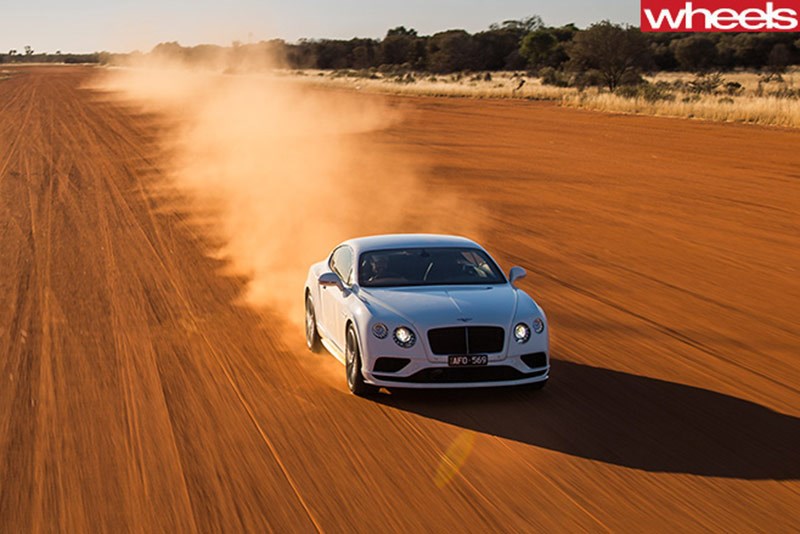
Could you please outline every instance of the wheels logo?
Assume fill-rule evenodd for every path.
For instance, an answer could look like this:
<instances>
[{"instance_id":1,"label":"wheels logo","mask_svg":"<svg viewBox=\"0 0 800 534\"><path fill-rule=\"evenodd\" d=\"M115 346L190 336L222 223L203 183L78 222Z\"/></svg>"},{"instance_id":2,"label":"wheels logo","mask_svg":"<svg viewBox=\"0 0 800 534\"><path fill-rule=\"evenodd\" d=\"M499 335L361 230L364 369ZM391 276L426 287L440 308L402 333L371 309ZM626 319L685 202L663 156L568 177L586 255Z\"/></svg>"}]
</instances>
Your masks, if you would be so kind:
<instances>
[{"instance_id":1,"label":"wheels logo","mask_svg":"<svg viewBox=\"0 0 800 534\"><path fill-rule=\"evenodd\" d=\"M798 16L800 9L800 0L777 0L764 2L764 0L641 0L641 30L645 32L790 32L797 31L799 25Z\"/></svg>"}]
</instances>

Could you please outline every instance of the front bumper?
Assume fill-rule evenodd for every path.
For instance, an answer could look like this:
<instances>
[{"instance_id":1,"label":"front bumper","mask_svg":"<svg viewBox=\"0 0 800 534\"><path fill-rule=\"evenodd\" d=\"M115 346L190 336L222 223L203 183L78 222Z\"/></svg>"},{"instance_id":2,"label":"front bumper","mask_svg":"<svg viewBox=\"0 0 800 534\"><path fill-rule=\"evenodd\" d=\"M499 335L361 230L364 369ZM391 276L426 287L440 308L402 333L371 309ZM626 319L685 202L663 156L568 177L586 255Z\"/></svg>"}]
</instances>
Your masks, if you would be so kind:
<instances>
[{"instance_id":1,"label":"front bumper","mask_svg":"<svg viewBox=\"0 0 800 534\"><path fill-rule=\"evenodd\" d=\"M432 389L478 388L493 387L516 386L531 384L548 380L549 376L549 365L545 368L522 373L507 365L491 365L484 367L465 367L461 368L437 366L430 366L420 370L408 376L398 376L368 372L364 372L366 382L376 386L395 388Z\"/></svg>"},{"instance_id":2,"label":"front bumper","mask_svg":"<svg viewBox=\"0 0 800 534\"><path fill-rule=\"evenodd\" d=\"M448 365L448 355L434 353L424 333L417 331L417 343L413 348L405 349L399 347L389 338L380 340L365 331L362 355L362 373L366 382L372 385L393 388L414 388L423 389L499 387L531 384L548 381L550 368L549 347L549 336L547 332L533 336L527 343L518 344L509 337L505 342L502 352L488 353L488 364L484 366L464 367Z\"/></svg>"},{"instance_id":3,"label":"front bumper","mask_svg":"<svg viewBox=\"0 0 800 534\"><path fill-rule=\"evenodd\" d=\"M377 386L411 388L461 388L494 387L509 385L522 385L545 381L549 378L550 363L548 351L543 350L533 354L518 355L490 358L489 365L470 367L452 367L443 362L432 362L425 358L405 358L406 364L393 373L387 366L378 365L383 358L369 358L363 372L366 382Z\"/></svg>"}]
</instances>

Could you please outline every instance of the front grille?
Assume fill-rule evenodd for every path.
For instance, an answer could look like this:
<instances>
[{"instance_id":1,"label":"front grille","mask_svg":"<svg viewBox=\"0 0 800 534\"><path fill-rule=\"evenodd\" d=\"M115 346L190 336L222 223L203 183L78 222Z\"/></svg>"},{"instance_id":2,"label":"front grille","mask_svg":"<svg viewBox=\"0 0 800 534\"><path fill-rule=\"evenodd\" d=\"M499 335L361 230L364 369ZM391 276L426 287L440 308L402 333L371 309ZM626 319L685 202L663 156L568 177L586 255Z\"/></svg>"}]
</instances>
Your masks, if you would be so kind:
<instances>
[{"instance_id":1,"label":"front grille","mask_svg":"<svg viewBox=\"0 0 800 534\"><path fill-rule=\"evenodd\" d=\"M453 327L432 329L428 331L428 341L434 355L468 354L482 354L502 352L505 339L505 331L502 327L479 326L471 326L467 327Z\"/></svg>"},{"instance_id":2,"label":"front grille","mask_svg":"<svg viewBox=\"0 0 800 534\"><path fill-rule=\"evenodd\" d=\"M546 353L542 352L527 354L521 356L522 361L527 365L532 368L539 368L547 366L547 358Z\"/></svg>"},{"instance_id":3,"label":"front grille","mask_svg":"<svg viewBox=\"0 0 800 534\"><path fill-rule=\"evenodd\" d=\"M489 382L500 382L517 380L542 376L546 373L546 369L530 373L523 373L510 366L490 366L477 368L427 368L419 371L408 377L374 375L376 379L408 383L466 383Z\"/></svg>"},{"instance_id":4,"label":"front grille","mask_svg":"<svg viewBox=\"0 0 800 534\"><path fill-rule=\"evenodd\" d=\"M376 360L373 370L375 372L384 373L394 373L399 371L405 367L410 363L410 359L406 358L385 357L381 357Z\"/></svg>"},{"instance_id":5,"label":"front grille","mask_svg":"<svg viewBox=\"0 0 800 534\"><path fill-rule=\"evenodd\" d=\"M497 327L467 327L468 337L468 353L474 354L491 353L501 352L503 350L505 333L503 328Z\"/></svg>"},{"instance_id":6,"label":"front grille","mask_svg":"<svg viewBox=\"0 0 800 534\"><path fill-rule=\"evenodd\" d=\"M455 327L453 328L445 328L433 329L428 331L428 339L432 352L437 355L458 354L467 354L467 340L465 327Z\"/></svg>"}]
</instances>

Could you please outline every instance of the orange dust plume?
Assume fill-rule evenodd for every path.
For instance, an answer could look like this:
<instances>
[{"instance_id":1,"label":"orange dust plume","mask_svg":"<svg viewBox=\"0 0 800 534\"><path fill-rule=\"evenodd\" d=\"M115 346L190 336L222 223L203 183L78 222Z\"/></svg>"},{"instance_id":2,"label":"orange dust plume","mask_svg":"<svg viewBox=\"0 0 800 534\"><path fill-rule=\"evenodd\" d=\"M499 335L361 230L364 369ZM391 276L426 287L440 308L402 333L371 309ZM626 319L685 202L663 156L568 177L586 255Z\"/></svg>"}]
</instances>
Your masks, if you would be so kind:
<instances>
[{"instance_id":1,"label":"orange dust plume","mask_svg":"<svg viewBox=\"0 0 800 534\"><path fill-rule=\"evenodd\" d=\"M439 197L433 203L411 166L387 144L375 141L376 134L401 120L399 112L380 97L309 87L268 73L223 74L193 70L172 63L107 70L92 85L166 116L176 125L164 147L169 159L164 164L173 185L191 201L196 213L211 213L216 236L222 244L218 253L226 258L234 272L249 279L245 299L250 305L274 307L295 323L302 320L302 289L308 267L326 256L333 246L346 238L388 232L467 230L453 227L452 217L447 223L414 216L414 206L439 203L442 212L455 208L456 201Z\"/></svg>"}]
</instances>

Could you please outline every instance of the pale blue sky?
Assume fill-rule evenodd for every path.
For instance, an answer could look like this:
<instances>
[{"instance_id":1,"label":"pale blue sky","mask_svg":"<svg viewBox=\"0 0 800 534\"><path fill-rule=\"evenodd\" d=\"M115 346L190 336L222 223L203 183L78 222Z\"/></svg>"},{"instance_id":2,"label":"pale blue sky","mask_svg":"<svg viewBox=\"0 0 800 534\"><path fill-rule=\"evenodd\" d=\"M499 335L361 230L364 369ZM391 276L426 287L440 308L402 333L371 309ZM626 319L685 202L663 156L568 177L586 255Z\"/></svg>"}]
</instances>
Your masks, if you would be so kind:
<instances>
[{"instance_id":1,"label":"pale blue sky","mask_svg":"<svg viewBox=\"0 0 800 534\"><path fill-rule=\"evenodd\" d=\"M200 0L0 0L0 50L19 49L29 44L37 51L53 52L57 50L78 52L148 50L159 42L176 40L185 45L204 43L229 44L232 40L255 41L277 37L292 41L305 37L314 38L382 37L388 28L400 25L417 29L420 34L428 34L447 29L462 28L472 32L485 29L490 23L538 14L551 26L574 22L582 27L601 19L638 24L639 0L458 0L396 0L392 1L348 0L329 1L313 0L235 0L227 2Z\"/></svg>"}]
</instances>

